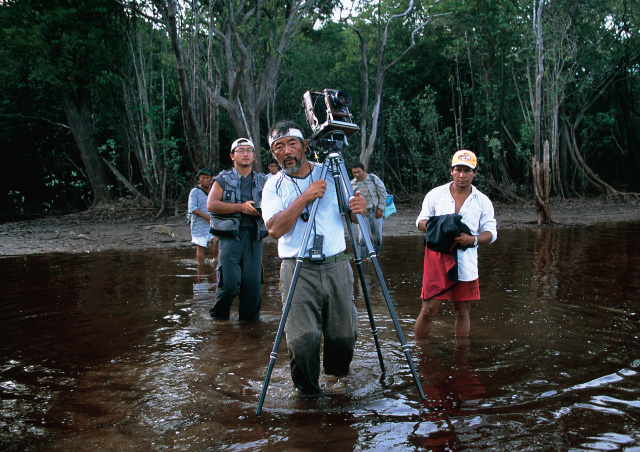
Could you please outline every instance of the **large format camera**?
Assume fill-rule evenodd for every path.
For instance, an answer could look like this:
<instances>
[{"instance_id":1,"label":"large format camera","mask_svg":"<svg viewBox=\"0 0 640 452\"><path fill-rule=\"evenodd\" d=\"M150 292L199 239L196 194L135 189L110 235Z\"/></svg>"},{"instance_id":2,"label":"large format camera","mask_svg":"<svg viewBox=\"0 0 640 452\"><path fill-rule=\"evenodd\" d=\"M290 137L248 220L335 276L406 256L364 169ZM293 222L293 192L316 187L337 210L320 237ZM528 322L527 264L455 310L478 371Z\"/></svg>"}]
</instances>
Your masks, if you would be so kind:
<instances>
[{"instance_id":1,"label":"large format camera","mask_svg":"<svg viewBox=\"0 0 640 452\"><path fill-rule=\"evenodd\" d=\"M326 148L341 148L347 144L347 139L360 129L354 122L348 108L352 103L351 97L346 90L325 89L321 91L306 91L303 96L303 106L307 121L312 133L310 140L310 145Z\"/></svg>"}]
</instances>

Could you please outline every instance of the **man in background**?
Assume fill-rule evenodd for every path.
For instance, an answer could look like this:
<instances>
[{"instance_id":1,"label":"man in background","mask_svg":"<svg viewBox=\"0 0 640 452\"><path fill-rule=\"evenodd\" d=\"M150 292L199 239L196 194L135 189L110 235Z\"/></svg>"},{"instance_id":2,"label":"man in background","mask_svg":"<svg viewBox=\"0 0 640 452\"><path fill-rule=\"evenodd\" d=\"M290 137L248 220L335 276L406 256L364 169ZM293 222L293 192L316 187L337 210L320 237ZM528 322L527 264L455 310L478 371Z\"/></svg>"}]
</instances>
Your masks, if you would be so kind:
<instances>
[{"instance_id":1,"label":"man in background","mask_svg":"<svg viewBox=\"0 0 640 452\"><path fill-rule=\"evenodd\" d=\"M209 224L210 218L210 214L207 208L207 199L210 189L213 174L211 170L204 168L197 173L198 184L190 191L188 205L188 211L192 241L196 246L196 259L199 266L204 266L205 262L205 251L211 241L212 243L212 257L215 261L218 255L218 245L217 240L210 232L210 228Z\"/></svg>"},{"instance_id":2,"label":"man in background","mask_svg":"<svg viewBox=\"0 0 640 452\"><path fill-rule=\"evenodd\" d=\"M267 167L268 169L267 180L274 176L279 172L280 168L279 164L278 164L277 160L276 160L272 158L269 162Z\"/></svg>"},{"instance_id":3,"label":"man in background","mask_svg":"<svg viewBox=\"0 0 640 452\"><path fill-rule=\"evenodd\" d=\"M387 192L383 182L375 175L366 172L363 164L360 161L352 166L352 173L355 178L351 180L351 184L354 191L358 190L366 200L366 214L363 215L364 221L367 225L370 232L372 242L376 255L381 254L382 244L382 238L384 218L384 212L386 204ZM358 228L359 233L358 238L358 244L360 257L365 258L367 254L364 237L362 231Z\"/></svg>"},{"instance_id":4,"label":"man in background","mask_svg":"<svg viewBox=\"0 0 640 452\"><path fill-rule=\"evenodd\" d=\"M261 216L260 207L263 187L267 176L252 169L255 158L254 144L248 139L239 138L232 143L230 154L234 166L229 170L224 170L215 178L208 197L207 208L212 214L211 228L219 239L220 255L217 268L218 284L214 304L210 311L211 318L218 320L226 320L230 318L230 310L234 297L238 296L238 304L239 320L255 321L259 318L262 300L262 290L261 286L263 274L262 263L263 239L268 234Z\"/></svg>"}]
</instances>

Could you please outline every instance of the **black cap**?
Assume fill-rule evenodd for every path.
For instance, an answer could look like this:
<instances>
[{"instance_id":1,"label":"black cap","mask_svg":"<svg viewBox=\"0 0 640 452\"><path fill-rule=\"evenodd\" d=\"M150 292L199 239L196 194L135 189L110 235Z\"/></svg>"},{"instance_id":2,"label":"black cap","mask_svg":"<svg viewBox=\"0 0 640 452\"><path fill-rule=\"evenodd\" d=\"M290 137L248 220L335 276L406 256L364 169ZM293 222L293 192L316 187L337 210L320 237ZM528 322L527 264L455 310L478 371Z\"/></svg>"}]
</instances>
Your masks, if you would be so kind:
<instances>
[{"instance_id":1,"label":"black cap","mask_svg":"<svg viewBox=\"0 0 640 452\"><path fill-rule=\"evenodd\" d=\"M207 168L202 168L197 174L196 178L199 178L200 175L205 174L211 176L213 176L213 172Z\"/></svg>"}]
</instances>

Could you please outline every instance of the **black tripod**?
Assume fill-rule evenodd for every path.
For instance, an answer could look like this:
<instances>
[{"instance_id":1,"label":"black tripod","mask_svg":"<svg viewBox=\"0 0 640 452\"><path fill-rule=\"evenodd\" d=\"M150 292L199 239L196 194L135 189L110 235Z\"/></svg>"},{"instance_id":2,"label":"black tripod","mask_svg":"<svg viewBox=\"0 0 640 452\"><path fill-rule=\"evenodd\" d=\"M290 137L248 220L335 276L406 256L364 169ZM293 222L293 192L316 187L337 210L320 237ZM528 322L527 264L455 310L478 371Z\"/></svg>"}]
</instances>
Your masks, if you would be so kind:
<instances>
[{"instance_id":1,"label":"black tripod","mask_svg":"<svg viewBox=\"0 0 640 452\"><path fill-rule=\"evenodd\" d=\"M375 343L382 373L386 372L380 347L377 330L372 311L358 247L354 236L351 218L347 211L348 199L354 195L341 152L332 152L327 155L322 168L320 179L324 180L330 168L333 175L340 209L345 215L346 223L361 283L362 290ZM317 211L320 198L316 198L312 205L310 216L306 225L302 243L296 259L296 264L287 298L283 310L273 349L270 355L270 360L258 405L256 415L260 415L273 368L290 308L294 292ZM371 259L390 314L421 399L425 400L424 393L399 322L390 298L369 234L368 228L362 219L362 215L358 213L357 217L368 252L367 256Z\"/></svg>"}]
</instances>

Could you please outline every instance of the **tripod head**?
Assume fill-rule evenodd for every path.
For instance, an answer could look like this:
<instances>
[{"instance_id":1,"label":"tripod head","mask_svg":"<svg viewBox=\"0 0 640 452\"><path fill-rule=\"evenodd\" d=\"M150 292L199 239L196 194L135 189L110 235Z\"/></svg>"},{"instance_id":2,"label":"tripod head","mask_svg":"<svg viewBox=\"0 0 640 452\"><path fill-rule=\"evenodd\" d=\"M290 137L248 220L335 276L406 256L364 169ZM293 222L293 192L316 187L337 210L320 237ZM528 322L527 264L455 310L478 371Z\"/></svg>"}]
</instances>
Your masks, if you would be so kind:
<instances>
[{"instance_id":1,"label":"tripod head","mask_svg":"<svg viewBox=\"0 0 640 452\"><path fill-rule=\"evenodd\" d=\"M324 160L327 156L333 153L341 153L348 145L346 134L342 131L338 130L334 130L314 139L314 140L309 143L310 148L316 161Z\"/></svg>"}]
</instances>

